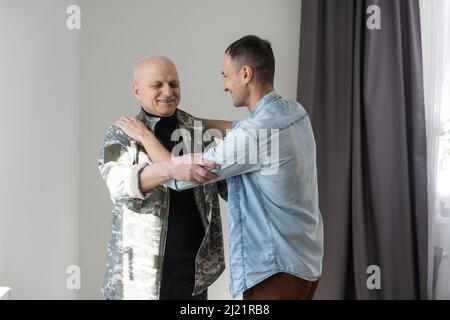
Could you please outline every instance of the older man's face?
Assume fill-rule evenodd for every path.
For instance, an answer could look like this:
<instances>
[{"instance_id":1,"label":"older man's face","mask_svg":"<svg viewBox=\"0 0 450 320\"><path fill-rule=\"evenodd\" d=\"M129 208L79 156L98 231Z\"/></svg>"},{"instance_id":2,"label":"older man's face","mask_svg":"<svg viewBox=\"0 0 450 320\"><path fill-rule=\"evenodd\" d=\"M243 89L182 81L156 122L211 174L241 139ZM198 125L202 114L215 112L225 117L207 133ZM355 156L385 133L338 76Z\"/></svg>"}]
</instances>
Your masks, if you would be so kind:
<instances>
[{"instance_id":1,"label":"older man's face","mask_svg":"<svg viewBox=\"0 0 450 320\"><path fill-rule=\"evenodd\" d=\"M171 116L175 111L180 101L180 85L177 71L175 66L170 61L157 59L146 62L138 68L134 86L134 93L144 109L156 116Z\"/></svg>"}]
</instances>

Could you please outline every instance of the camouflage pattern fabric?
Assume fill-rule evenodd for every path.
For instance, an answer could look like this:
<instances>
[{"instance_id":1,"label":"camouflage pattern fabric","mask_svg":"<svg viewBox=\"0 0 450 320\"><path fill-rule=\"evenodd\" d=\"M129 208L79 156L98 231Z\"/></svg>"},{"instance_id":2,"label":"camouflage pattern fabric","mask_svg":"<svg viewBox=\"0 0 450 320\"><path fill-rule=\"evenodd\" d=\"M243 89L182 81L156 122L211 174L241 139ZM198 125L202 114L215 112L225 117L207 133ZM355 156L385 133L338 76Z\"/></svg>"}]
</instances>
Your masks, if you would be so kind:
<instances>
[{"instance_id":1,"label":"camouflage pattern fabric","mask_svg":"<svg viewBox=\"0 0 450 320\"><path fill-rule=\"evenodd\" d=\"M169 192L166 186L160 185L144 194L139 190L139 173L145 166L153 164L144 149L131 139L118 127L113 126L108 129L100 150L98 165L102 177L106 183L113 203L111 236L108 244L106 273L103 286L104 296L108 299L134 299L157 300L159 296L169 211ZM213 183L194 188L195 200L206 232L195 261L195 278L194 295L201 293L217 279L224 269L223 241L217 184ZM194 117L178 108L177 112L180 128L188 131L191 137L194 137ZM142 110L137 117L153 132L160 118L149 117ZM221 182L220 187L221 193L226 198L226 186ZM201 141L190 140L192 145L196 142L204 146Z\"/></svg>"}]
</instances>

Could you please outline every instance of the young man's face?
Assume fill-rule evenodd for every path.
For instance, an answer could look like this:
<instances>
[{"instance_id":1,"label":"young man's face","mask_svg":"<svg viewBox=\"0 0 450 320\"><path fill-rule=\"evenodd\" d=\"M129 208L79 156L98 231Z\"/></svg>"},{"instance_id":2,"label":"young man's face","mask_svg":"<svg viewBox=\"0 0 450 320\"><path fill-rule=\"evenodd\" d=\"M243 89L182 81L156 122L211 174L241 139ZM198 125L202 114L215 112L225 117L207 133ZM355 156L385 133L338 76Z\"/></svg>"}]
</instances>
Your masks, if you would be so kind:
<instances>
[{"instance_id":1,"label":"young man's face","mask_svg":"<svg viewBox=\"0 0 450 320\"><path fill-rule=\"evenodd\" d=\"M230 56L227 54L225 54L223 59L222 66L222 74L224 78L224 91L230 93L232 98L233 104L236 107L242 107L247 105L246 101L248 96L248 91L241 72L233 63Z\"/></svg>"},{"instance_id":2,"label":"young man's face","mask_svg":"<svg viewBox=\"0 0 450 320\"><path fill-rule=\"evenodd\" d=\"M175 111L180 101L180 86L177 71L174 65L167 61L162 60L158 61L154 61L143 67L143 69L134 85L134 93L144 109L149 112L157 116L171 116Z\"/></svg>"}]
</instances>

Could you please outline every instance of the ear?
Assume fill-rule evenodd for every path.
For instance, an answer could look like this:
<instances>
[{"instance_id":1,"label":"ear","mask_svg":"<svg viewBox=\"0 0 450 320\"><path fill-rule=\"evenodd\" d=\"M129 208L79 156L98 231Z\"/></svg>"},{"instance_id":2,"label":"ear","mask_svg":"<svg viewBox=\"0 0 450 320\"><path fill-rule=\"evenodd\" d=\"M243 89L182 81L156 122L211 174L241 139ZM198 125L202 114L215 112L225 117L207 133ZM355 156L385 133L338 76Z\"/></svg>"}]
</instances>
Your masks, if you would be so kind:
<instances>
[{"instance_id":1,"label":"ear","mask_svg":"<svg viewBox=\"0 0 450 320\"><path fill-rule=\"evenodd\" d=\"M139 98L139 90L138 86L135 82L133 84L132 83L133 93L138 100Z\"/></svg>"},{"instance_id":2,"label":"ear","mask_svg":"<svg viewBox=\"0 0 450 320\"><path fill-rule=\"evenodd\" d=\"M253 77L253 69L248 65L244 65L241 69L241 77L245 85L246 85L250 82Z\"/></svg>"}]
</instances>

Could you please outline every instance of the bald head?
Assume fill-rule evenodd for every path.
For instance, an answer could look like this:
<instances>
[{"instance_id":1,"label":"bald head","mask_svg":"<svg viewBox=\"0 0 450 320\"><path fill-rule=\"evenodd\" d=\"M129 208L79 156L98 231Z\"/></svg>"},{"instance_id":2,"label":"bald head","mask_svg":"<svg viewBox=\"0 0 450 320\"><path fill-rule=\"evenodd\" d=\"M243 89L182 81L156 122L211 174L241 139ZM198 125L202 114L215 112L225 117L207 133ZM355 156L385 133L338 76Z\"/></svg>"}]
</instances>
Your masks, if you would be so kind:
<instances>
[{"instance_id":1,"label":"bald head","mask_svg":"<svg viewBox=\"0 0 450 320\"><path fill-rule=\"evenodd\" d=\"M180 100L180 90L178 73L175 64L167 57L159 55L154 55L141 59L138 63L134 71L133 91L137 99L145 110L157 116L170 116L175 112Z\"/></svg>"},{"instance_id":2,"label":"bald head","mask_svg":"<svg viewBox=\"0 0 450 320\"><path fill-rule=\"evenodd\" d=\"M153 55L148 57L141 59L136 66L134 70L134 83L143 81L144 79L148 78L149 74L157 72L162 70L160 69L170 69L176 75L178 79L178 75L177 70L175 64L168 57L161 55Z\"/></svg>"}]
</instances>

